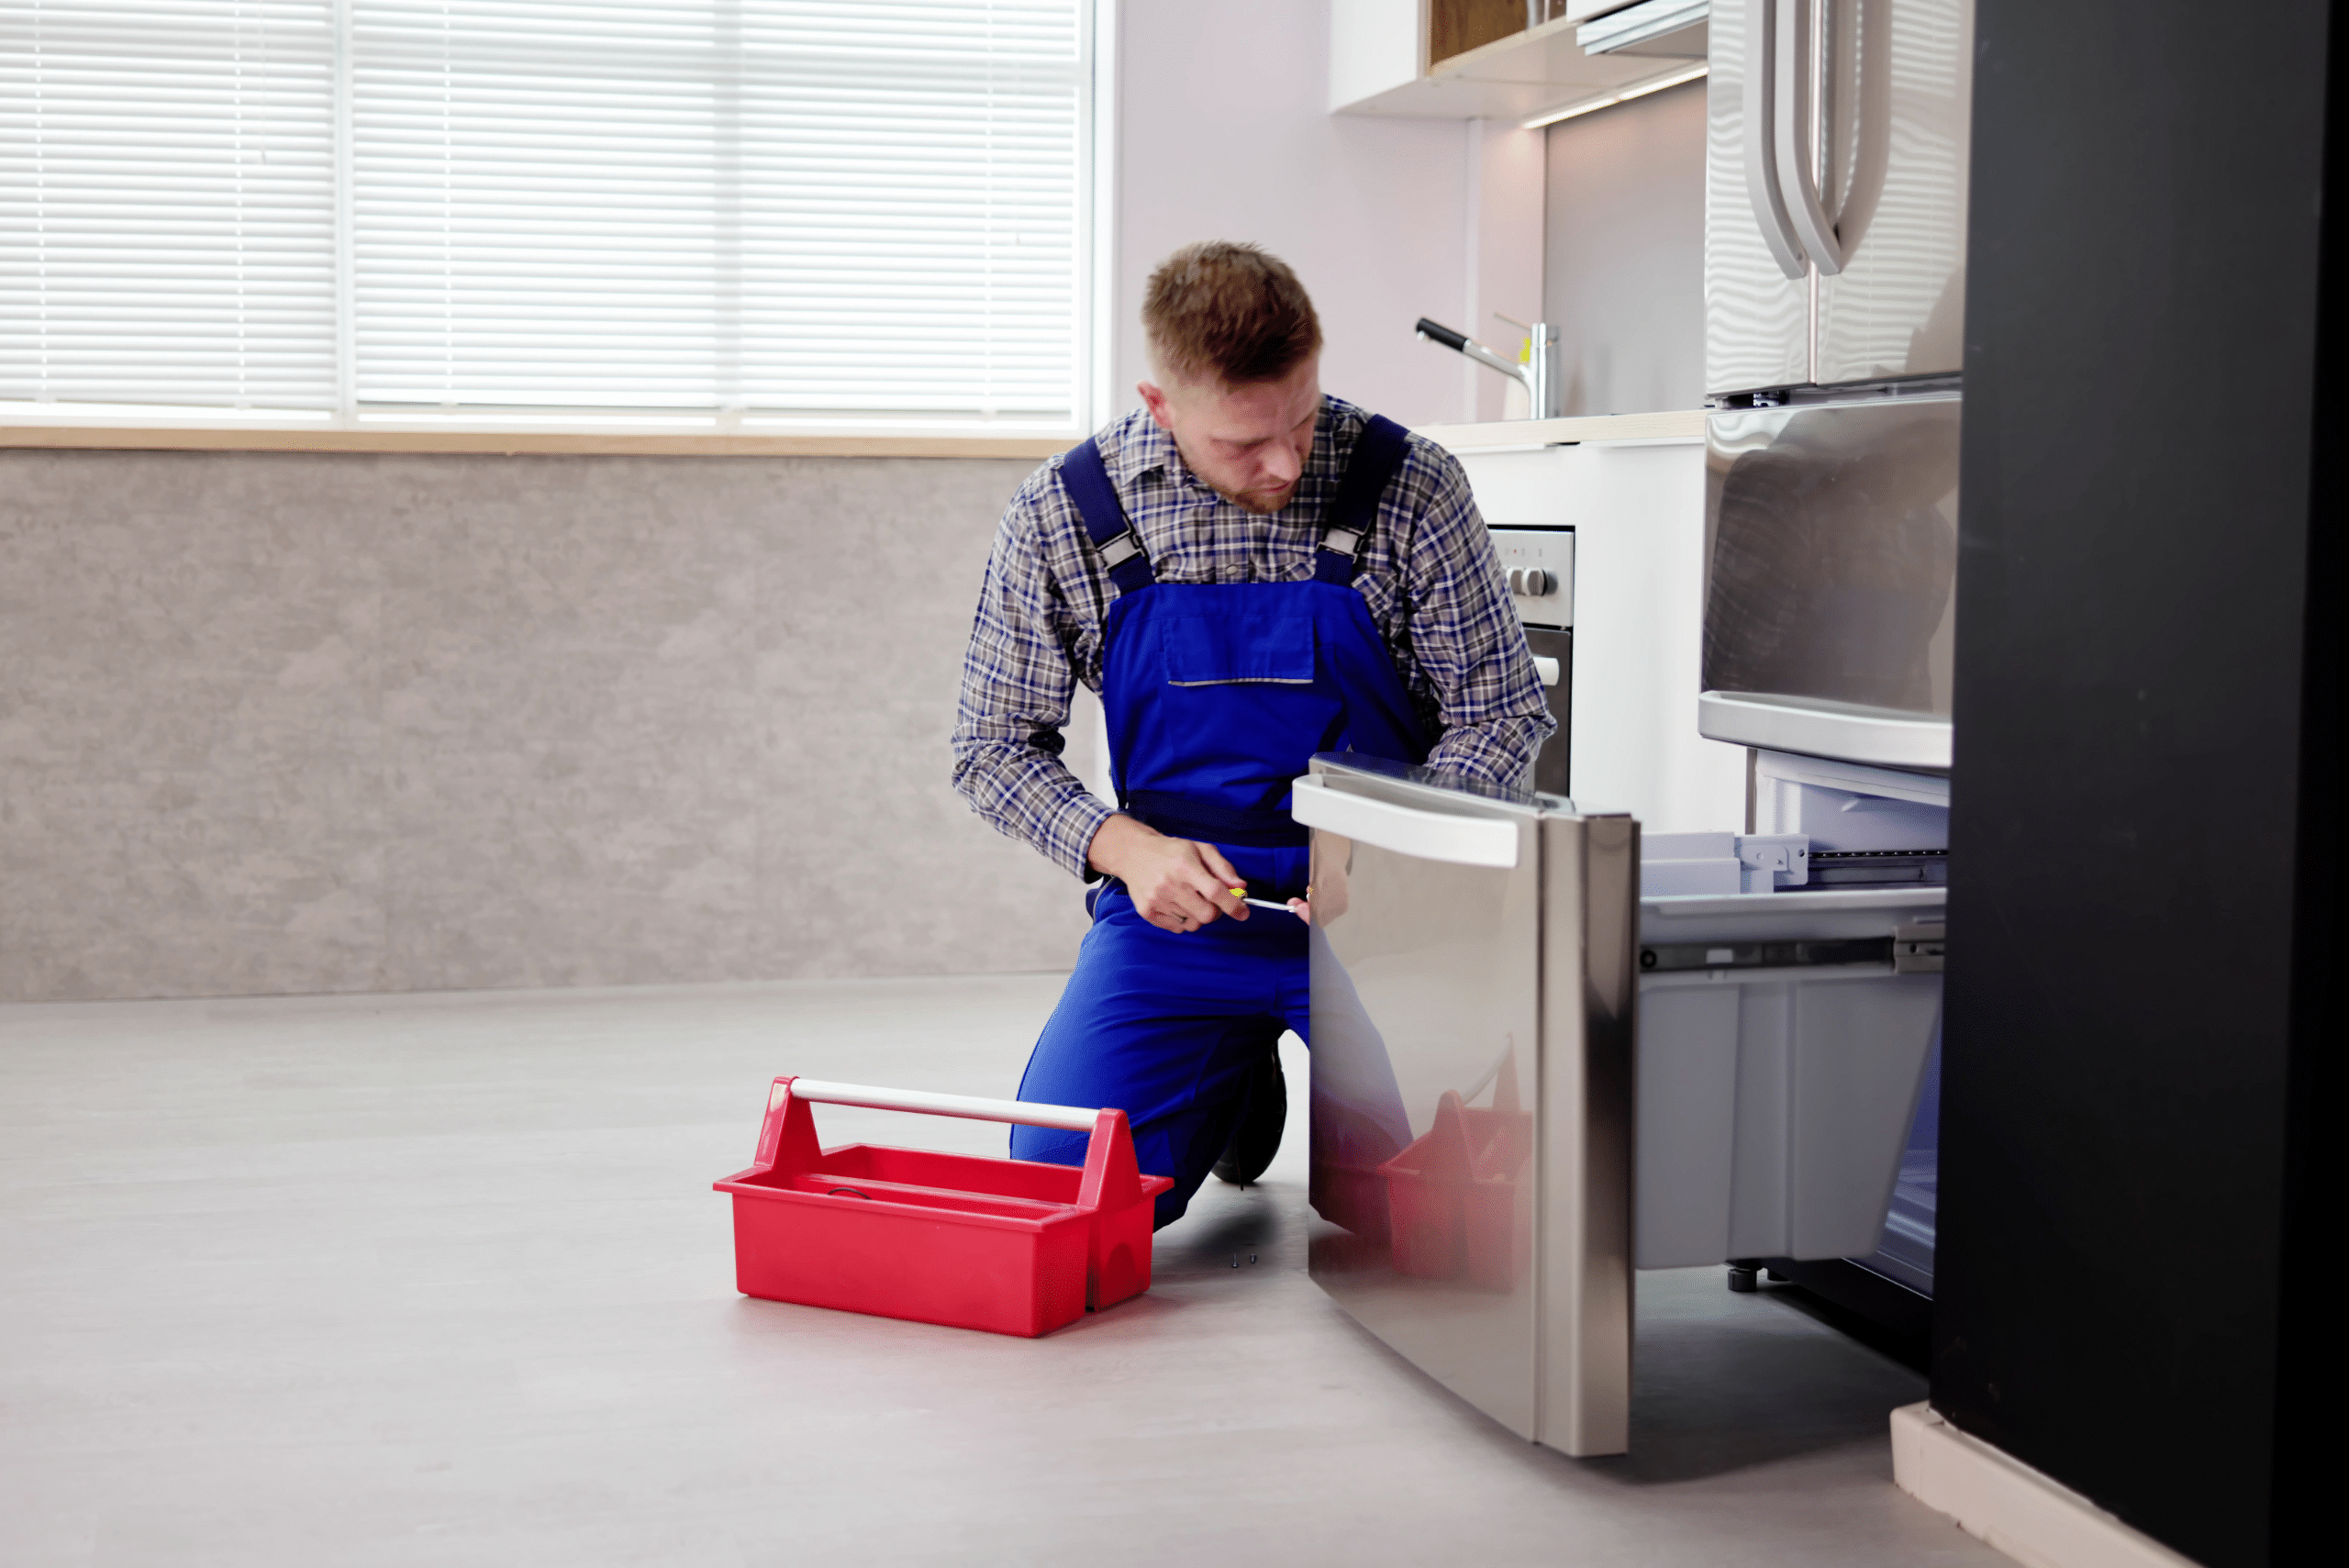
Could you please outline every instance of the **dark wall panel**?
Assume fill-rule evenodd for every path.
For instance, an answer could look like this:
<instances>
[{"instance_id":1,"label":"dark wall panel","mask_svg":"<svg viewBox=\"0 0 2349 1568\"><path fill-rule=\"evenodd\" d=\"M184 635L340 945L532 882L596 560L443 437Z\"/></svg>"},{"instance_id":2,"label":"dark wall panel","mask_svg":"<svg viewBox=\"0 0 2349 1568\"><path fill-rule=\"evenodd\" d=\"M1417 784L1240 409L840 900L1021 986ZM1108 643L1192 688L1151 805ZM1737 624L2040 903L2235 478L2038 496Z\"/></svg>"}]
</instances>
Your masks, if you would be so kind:
<instances>
[{"instance_id":1,"label":"dark wall panel","mask_svg":"<svg viewBox=\"0 0 2349 1568\"><path fill-rule=\"evenodd\" d=\"M2326 6L2308 0L2226 14L2179 0L1980 0L1977 30L1957 666L1952 913L1933 1404L1952 1419L2212 1568L2269 1561L2296 880L2326 74Z\"/></svg>"}]
</instances>

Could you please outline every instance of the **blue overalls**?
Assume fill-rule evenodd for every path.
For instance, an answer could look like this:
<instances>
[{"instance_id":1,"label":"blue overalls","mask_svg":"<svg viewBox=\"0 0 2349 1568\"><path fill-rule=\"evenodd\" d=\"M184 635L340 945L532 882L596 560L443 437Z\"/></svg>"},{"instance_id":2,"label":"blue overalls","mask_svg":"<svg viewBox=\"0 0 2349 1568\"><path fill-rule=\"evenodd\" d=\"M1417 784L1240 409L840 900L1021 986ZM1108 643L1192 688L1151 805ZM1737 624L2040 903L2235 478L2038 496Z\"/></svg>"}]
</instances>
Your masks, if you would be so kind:
<instances>
[{"instance_id":1,"label":"blue overalls","mask_svg":"<svg viewBox=\"0 0 2349 1568\"><path fill-rule=\"evenodd\" d=\"M1064 458L1061 476L1119 592L1105 619L1101 688L1119 808L1167 835L1213 843L1246 880L1269 885L1282 900L1306 892L1308 833L1289 817L1289 787L1315 752L1349 751L1419 762L1429 749L1388 649L1353 584L1358 550L1374 525L1379 498L1406 454L1406 431L1375 417L1359 436L1325 517L1313 579L1293 583L1159 584L1090 439ZM1077 967L1032 1052L1018 1096L1032 1102L1125 1109L1141 1169L1176 1181L1157 1201L1157 1225L1177 1218L1222 1151L1242 1110L1249 1074L1287 1029L1309 1042L1308 928L1292 914L1259 908L1180 935L1149 925L1119 883L1097 888ZM1010 1139L1015 1158L1081 1165L1086 1135L1019 1126Z\"/></svg>"}]
</instances>

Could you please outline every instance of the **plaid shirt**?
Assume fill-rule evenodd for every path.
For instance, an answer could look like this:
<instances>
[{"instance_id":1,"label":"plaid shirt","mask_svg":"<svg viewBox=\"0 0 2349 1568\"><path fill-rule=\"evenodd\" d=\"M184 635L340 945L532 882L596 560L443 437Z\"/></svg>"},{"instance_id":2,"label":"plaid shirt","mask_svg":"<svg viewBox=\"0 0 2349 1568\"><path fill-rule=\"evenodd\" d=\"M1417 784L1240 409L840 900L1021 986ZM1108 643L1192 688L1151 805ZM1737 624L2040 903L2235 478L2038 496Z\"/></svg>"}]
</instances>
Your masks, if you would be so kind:
<instances>
[{"instance_id":1,"label":"plaid shirt","mask_svg":"<svg viewBox=\"0 0 2349 1568\"><path fill-rule=\"evenodd\" d=\"M988 822L1082 877L1092 837L1112 813L1064 766L1060 755L1074 681L1100 690L1106 613L1117 594L1060 479L1057 456L1035 472L1011 501L994 540L965 659L953 745L955 787ZM1404 464L1384 493L1354 579L1428 733L1441 733L1429 764L1508 787L1520 785L1543 739L1555 728L1492 545L1458 463L1436 443L1412 435ZM1255 516L1224 499L1191 473L1169 435L1138 409L1097 437L1106 468L1161 583L1304 582L1314 575L1322 515L1368 416L1356 406L1326 395L1309 456L1291 503L1275 515Z\"/></svg>"}]
</instances>

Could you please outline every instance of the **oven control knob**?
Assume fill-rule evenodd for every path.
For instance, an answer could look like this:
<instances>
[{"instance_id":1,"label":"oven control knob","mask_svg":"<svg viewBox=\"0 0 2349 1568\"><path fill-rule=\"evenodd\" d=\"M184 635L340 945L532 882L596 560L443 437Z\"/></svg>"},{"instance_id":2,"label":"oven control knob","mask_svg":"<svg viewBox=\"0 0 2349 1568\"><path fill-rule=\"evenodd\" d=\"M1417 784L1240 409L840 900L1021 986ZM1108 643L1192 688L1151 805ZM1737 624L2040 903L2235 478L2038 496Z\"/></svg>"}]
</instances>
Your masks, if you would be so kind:
<instances>
[{"instance_id":1,"label":"oven control knob","mask_svg":"<svg viewBox=\"0 0 2349 1568\"><path fill-rule=\"evenodd\" d=\"M1542 568L1529 568L1522 571L1522 586L1519 591L1529 596L1543 596L1551 592L1553 584L1549 573Z\"/></svg>"},{"instance_id":2,"label":"oven control knob","mask_svg":"<svg viewBox=\"0 0 2349 1568\"><path fill-rule=\"evenodd\" d=\"M1521 568L1512 567L1507 570L1507 580L1509 592L1513 595L1522 593L1523 589L1523 572Z\"/></svg>"}]
</instances>

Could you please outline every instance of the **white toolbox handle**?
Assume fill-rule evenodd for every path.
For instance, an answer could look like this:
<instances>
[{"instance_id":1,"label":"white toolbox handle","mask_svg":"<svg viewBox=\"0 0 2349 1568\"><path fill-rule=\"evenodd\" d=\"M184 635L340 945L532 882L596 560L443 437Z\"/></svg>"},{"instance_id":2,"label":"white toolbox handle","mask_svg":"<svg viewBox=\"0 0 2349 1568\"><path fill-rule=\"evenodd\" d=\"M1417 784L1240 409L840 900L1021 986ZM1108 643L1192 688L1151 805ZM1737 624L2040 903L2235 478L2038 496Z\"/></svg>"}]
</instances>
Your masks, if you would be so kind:
<instances>
[{"instance_id":1,"label":"white toolbox handle","mask_svg":"<svg viewBox=\"0 0 2349 1568\"><path fill-rule=\"evenodd\" d=\"M1320 775L1307 775L1294 780L1291 815L1296 822L1411 857L1472 866L1513 870L1520 862L1520 826L1511 819L1428 811L1330 788Z\"/></svg>"},{"instance_id":2,"label":"white toolbox handle","mask_svg":"<svg viewBox=\"0 0 2349 1568\"><path fill-rule=\"evenodd\" d=\"M932 1092L862 1085L796 1077L774 1085L769 1109L779 1104L785 1094L801 1100L865 1108L906 1111L1089 1132L1095 1129L1099 1111L1093 1109L1003 1100Z\"/></svg>"}]
</instances>

